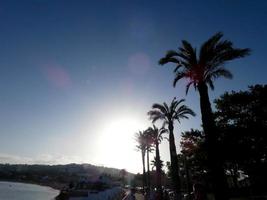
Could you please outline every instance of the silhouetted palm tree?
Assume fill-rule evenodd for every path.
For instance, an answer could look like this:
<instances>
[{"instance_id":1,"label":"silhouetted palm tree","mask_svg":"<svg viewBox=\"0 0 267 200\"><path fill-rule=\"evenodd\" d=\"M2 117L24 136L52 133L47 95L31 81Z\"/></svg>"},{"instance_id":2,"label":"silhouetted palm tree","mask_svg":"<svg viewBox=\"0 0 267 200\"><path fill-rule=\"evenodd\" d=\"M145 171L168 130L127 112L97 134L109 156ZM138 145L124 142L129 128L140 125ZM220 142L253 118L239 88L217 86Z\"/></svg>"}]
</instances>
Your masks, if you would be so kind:
<instances>
[{"instance_id":1,"label":"silhouetted palm tree","mask_svg":"<svg viewBox=\"0 0 267 200\"><path fill-rule=\"evenodd\" d=\"M146 176L145 165L145 161L146 147L145 136L144 132L140 131L137 133L136 134L136 140L138 144L136 147L141 151L142 160L143 174L143 190L145 189L146 183Z\"/></svg>"},{"instance_id":2,"label":"silhouetted palm tree","mask_svg":"<svg viewBox=\"0 0 267 200\"><path fill-rule=\"evenodd\" d=\"M180 199L180 182L179 175L178 162L175 142L173 130L174 132L174 122L177 121L180 123L180 119L188 119L188 115L190 115L194 116L195 114L192 110L185 105L181 104L185 101L184 99L177 101L175 97L169 106L165 102L162 104L157 104L157 103L152 105L152 110L148 112L148 114L153 123L159 120L163 120L163 126L167 125L168 126L169 138L169 146L171 162L171 176L173 184L173 188L175 192L175 197L176 199Z\"/></svg>"},{"instance_id":3,"label":"silhouetted palm tree","mask_svg":"<svg viewBox=\"0 0 267 200\"><path fill-rule=\"evenodd\" d=\"M153 151L152 146L153 142L149 132L149 128L145 130L144 133L144 140L146 147L147 163L147 184L149 191L150 189L150 185L151 187L150 180L150 164L149 153Z\"/></svg>"},{"instance_id":4,"label":"silhouetted palm tree","mask_svg":"<svg viewBox=\"0 0 267 200\"><path fill-rule=\"evenodd\" d=\"M158 62L162 65L169 63L177 64L174 70L175 76L173 84L175 86L178 80L185 78L189 81L186 87L186 94L191 85L199 92L200 98L200 106L201 110L203 127L206 137L206 142L208 150L209 165L216 200L221 199L227 199L225 190L224 173L219 160L217 159L219 151L217 144L216 129L208 93L208 86L212 89L214 89L213 81L219 77L232 78L232 74L223 66L229 61L249 55L250 49L246 48L244 49L234 48L232 42L227 40L222 40L223 34L219 32L206 41L201 47L198 54L197 51L190 43L184 40L182 42L182 46L178 48L178 51L168 51L166 55Z\"/></svg>"},{"instance_id":5,"label":"silhouetted palm tree","mask_svg":"<svg viewBox=\"0 0 267 200\"><path fill-rule=\"evenodd\" d=\"M162 196L161 178L162 165L162 161L160 159L159 145L163 139L162 135L168 131L164 128L162 128L158 129L154 124L153 127L149 127L147 130L148 135L149 134L156 151L155 161L157 181L157 191L159 191Z\"/></svg>"}]
</instances>

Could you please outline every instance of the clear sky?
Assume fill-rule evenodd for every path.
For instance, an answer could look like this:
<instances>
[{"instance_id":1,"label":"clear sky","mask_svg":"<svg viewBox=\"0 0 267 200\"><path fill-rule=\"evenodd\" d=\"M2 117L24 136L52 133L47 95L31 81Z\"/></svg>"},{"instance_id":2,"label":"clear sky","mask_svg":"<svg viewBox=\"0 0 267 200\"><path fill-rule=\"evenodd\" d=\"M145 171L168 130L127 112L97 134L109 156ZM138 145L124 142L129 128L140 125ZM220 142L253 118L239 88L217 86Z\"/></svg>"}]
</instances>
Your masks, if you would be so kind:
<instances>
[{"instance_id":1,"label":"clear sky","mask_svg":"<svg viewBox=\"0 0 267 200\"><path fill-rule=\"evenodd\" d=\"M223 31L226 38L232 40L237 47L244 48L248 47L252 49L252 56L229 63L227 67L234 73L234 80L218 80L215 84L216 90L210 93L212 100L226 91L246 89L249 84L266 83L267 68L265 64L267 48L267 1L254 1L234 0L224 1L156 0L152 1L122 0L67 0L63 1L55 0L8 0L0 2L0 162L21 163L42 163L51 164L75 162L80 163L89 163L126 169L132 172L141 171L141 157L139 152L135 151L134 133L151 125L146 114L155 102L170 102L173 97L186 98L186 103L197 113L197 117L176 125L175 130L177 149L181 131L201 127L198 94L192 89L186 97L183 81L176 88L172 87L173 74L171 66L167 67L158 66L158 61L168 50L178 48L182 39L187 39L196 47L217 31ZM169 160L167 143L160 145L163 161Z\"/></svg>"}]
</instances>

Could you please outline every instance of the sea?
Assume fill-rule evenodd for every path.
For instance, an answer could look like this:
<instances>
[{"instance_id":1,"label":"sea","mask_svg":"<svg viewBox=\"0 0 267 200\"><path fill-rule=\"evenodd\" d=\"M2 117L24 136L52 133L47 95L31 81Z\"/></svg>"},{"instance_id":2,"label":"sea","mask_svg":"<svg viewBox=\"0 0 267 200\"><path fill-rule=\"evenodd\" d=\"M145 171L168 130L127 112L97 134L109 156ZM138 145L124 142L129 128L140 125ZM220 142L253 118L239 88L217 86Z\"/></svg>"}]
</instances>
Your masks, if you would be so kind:
<instances>
[{"instance_id":1,"label":"sea","mask_svg":"<svg viewBox=\"0 0 267 200\"><path fill-rule=\"evenodd\" d=\"M42 186L31 184L20 183L14 182L0 182L0 200L53 200L59 193L60 192L49 187Z\"/></svg>"}]
</instances>

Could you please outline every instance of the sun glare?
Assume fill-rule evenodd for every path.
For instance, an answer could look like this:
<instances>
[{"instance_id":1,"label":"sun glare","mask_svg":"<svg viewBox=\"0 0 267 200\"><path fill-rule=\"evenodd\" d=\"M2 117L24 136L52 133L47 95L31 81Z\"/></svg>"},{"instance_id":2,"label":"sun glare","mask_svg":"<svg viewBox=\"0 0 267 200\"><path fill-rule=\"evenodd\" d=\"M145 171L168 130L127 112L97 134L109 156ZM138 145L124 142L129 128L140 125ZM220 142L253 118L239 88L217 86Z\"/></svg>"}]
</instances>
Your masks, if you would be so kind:
<instances>
[{"instance_id":1,"label":"sun glare","mask_svg":"<svg viewBox=\"0 0 267 200\"><path fill-rule=\"evenodd\" d=\"M137 169L139 165L139 154L136 150L135 134L140 128L145 127L145 124L138 120L131 118L123 118L119 119L115 119L108 123L103 128L102 132L99 137L98 150L98 154L105 165L112 167L125 168L132 171Z\"/></svg>"}]
</instances>

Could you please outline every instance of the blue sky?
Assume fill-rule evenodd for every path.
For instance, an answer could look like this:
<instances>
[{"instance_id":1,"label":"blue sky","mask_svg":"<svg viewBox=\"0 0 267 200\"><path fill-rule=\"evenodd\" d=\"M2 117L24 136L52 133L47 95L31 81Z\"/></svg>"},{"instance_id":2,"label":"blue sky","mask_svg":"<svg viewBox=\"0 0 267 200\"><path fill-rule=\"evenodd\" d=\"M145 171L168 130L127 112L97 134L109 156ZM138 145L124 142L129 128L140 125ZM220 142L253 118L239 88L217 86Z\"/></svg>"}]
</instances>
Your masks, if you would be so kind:
<instances>
[{"instance_id":1,"label":"blue sky","mask_svg":"<svg viewBox=\"0 0 267 200\"><path fill-rule=\"evenodd\" d=\"M172 89L172 66L160 67L157 63L167 50L176 49L183 38L197 47L215 32L223 31L226 39L232 40L237 47L244 48L248 47L252 49L252 56L231 62L227 66L234 74L234 80L218 80L215 84L216 90L210 94L212 100L227 91L245 89L249 85L258 83L262 84L266 83L267 68L265 67L267 35L267 3L263 1L163 1L118 1L114 0L84 1L33 0L19 1L0 1L0 111L0 162L55 163L84 162L128 169L134 172L141 171L139 155L134 149L133 132L150 125L146 114L154 102L170 102L173 97L186 98L186 104L198 113L196 117L176 126L177 147L181 131L200 127L200 119L198 94L192 89L186 97L183 81ZM125 132L124 139L132 142L122 145L124 153L110 160L110 154L117 154L121 150L111 151L113 142L116 146L125 142L118 138ZM168 160L168 146L164 142L161 146L163 160Z\"/></svg>"}]
</instances>

